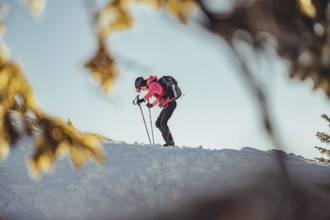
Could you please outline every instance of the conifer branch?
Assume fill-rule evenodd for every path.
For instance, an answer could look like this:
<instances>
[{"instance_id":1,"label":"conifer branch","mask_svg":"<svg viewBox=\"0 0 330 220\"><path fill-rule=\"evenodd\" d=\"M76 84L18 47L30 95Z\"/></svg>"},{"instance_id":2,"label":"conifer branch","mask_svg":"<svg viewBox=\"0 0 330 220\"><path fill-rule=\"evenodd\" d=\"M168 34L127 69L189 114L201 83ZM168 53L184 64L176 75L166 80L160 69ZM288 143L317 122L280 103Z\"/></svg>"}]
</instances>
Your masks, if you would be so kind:
<instances>
[{"instance_id":1,"label":"conifer branch","mask_svg":"<svg viewBox=\"0 0 330 220\"><path fill-rule=\"evenodd\" d=\"M321 154L325 155L327 158L318 157L314 159L322 163L328 164L329 162L330 164L330 149L322 148L324 147L315 146L314 148L318 150ZM330 134L323 132L318 132L315 134L318 139L319 139L321 143L324 143L328 145L330 144ZM330 119L327 114L322 114L321 117L322 118L328 122L328 126L330 126Z\"/></svg>"}]
</instances>

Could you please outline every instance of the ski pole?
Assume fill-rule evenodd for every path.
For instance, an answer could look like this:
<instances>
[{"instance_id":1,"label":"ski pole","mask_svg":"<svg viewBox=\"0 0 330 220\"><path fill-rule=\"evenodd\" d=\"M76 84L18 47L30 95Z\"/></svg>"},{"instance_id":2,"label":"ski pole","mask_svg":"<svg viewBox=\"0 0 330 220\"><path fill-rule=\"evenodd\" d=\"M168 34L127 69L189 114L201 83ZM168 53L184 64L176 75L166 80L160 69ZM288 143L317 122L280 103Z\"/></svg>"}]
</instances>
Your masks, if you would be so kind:
<instances>
[{"instance_id":1,"label":"ski pole","mask_svg":"<svg viewBox=\"0 0 330 220\"><path fill-rule=\"evenodd\" d=\"M146 123L144 115L142 109L141 105L137 102L139 98L139 95L137 95L137 97L133 100L133 104L135 105L139 105L141 113L144 123L147 133L150 144L151 144L151 141L148 129Z\"/></svg>"},{"instance_id":2,"label":"ski pole","mask_svg":"<svg viewBox=\"0 0 330 220\"><path fill-rule=\"evenodd\" d=\"M151 128L152 136L153 144L155 144L154 141L154 136L153 129L152 120L150 107L149 109L148 107L149 111L150 120ZM149 104L149 99L148 102Z\"/></svg>"}]
</instances>

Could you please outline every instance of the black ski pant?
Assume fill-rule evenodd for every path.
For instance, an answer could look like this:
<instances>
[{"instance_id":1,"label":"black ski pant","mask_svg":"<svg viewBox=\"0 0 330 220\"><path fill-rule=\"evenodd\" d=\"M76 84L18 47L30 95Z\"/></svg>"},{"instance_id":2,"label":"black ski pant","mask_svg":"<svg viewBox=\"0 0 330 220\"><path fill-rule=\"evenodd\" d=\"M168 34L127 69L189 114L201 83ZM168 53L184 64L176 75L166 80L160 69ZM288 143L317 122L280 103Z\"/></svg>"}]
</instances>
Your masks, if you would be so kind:
<instances>
[{"instance_id":1,"label":"black ski pant","mask_svg":"<svg viewBox=\"0 0 330 220\"><path fill-rule=\"evenodd\" d=\"M171 133L167 124L175 109L177 105L176 101L172 101L165 107L164 107L157 119L156 122L156 126L161 132L164 139L166 143L172 142L173 140L172 134Z\"/></svg>"}]
</instances>

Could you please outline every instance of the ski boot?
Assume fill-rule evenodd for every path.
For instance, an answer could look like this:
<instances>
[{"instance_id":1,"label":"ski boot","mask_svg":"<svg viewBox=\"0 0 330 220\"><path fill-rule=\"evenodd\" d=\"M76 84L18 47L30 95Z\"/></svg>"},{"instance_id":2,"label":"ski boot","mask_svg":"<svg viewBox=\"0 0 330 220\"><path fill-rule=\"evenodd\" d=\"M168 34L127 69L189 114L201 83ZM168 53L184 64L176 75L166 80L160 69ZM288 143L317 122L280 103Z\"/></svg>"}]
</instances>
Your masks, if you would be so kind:
<instances>
[{"instance_id":1,"label":"ski boot","mask_svg":"<svg viewBox=\"0 0 330 220\"><path fill-rule=\"evenodd\" d=\"M173 140L167 142L162 146L166 147L171 146L175 146L175 144Z\"/></svg>"}]
</instances>

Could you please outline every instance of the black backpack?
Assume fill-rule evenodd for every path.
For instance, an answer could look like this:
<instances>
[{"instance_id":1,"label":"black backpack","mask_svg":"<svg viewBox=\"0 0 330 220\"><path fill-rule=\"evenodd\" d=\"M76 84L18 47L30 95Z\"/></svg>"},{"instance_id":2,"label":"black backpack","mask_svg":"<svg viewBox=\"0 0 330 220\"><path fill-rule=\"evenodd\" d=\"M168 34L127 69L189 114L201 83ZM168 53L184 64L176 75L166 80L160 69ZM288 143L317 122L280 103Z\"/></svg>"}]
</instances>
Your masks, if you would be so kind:
<instances>
[{"instance_id":1,"label":"black backpack","mask_svg":"<svg viewBox=\"0 0 330 220\"><path fill-rule=\"evenodd\" d=\"M158 82L166 92L165 98L166 97L168 97L174 100L178 99L182 94L180 87L178 85L177 81L171 76L164 76L160 78L159 77Z\"/></svg>"}]
</instances>

